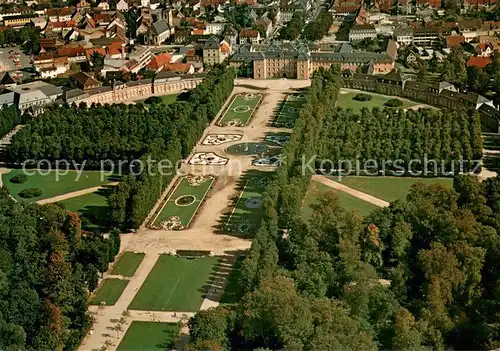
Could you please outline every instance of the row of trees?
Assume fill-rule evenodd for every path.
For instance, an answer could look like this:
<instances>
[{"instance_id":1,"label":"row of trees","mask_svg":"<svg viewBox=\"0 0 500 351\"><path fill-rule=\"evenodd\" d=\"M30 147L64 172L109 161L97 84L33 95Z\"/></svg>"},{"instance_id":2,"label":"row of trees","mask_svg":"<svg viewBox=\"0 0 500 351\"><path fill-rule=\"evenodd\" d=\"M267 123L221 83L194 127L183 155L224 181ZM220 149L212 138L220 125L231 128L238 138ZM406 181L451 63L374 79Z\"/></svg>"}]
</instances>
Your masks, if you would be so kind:
<instances>
[{"instance_id":1,"label":"row of trees","mask_svg":"<svg viewBox=\"0 0 500 351\"><path fill-rule=\"evenodd\" d=\"M279 34L279 38L283 40L288 40L292 41L297 39L300 35L305 25L304 16L302 12L298 12L296 11L293 15L292 19L281 29Z\"/></svg>"},{"instance_id":2,"label":"row of trees","mask_svg":"<svg viewBox=\"0 0 500 351\"><path fill-rule=\"evenodd\" d=\"M455 161L463 161L464 170L472 169L476 164L471 160L480 160L482 155L481 121L477 112L468 114L464 111L444 111L430 109L410 110L406 111L387 108L383 109L375 108L371 111L365 108L359 113L355 113L351 110L336 109L324 111L325 124L321 131L318 146L318 154L320 159L327 159L337 165L342 161L350 161L353 165L358 159L362 164L367 160L376 160L378 165L376 168L381 169L384 161L402 159L401 165L406 167L413 160L435 160L439 165L443 164L448 169L459 164ZM387 163L387 169L393 169L394 165ZM423 163L416 168L422 170Z\"/></svg>"},{"instance_id":3,"label":"row of trees","mask_svg":"<svg viewBox=\"0 0 500 351\"><path fill-rule=\"evenodd\" d=\"M331 13L327 10L322 10L318 15L315 21L309 22L304 29L304 37L309 40L314 41L322 39L326 35L327 35L330 28L333 23L333 19Z\"/></svg>"},{"instance_id":4,"label":"row of trees","mask_svg":"<svg viewBox=\"0 0 500 351\"><path fill-rule=\"evenodd\" d=\"M425 186L420 184L413 187L405 202L395 202L388 208L377 210L364 219L342 209L334 193L324 193L313 206L313 216L308 222L303 219L300 209L312 175L301 167L301 156L309 157L318 151L323 132L332 121L327 117L334 109L340 85L338 73L333 70L316 72L306 101L291 139L283 151L286 162L278 169L276 179L269 184L263 196L263 213L262 224L242 265L240 283L246 294L235 308L220 307L200 312L190 320L191 350L220 349L353 349L360 350L393 349L397 350L461 348L482 349L499 347L498 316L495 312L498 299L500 244L499 235L500 177L480 183L474 176L456 176L454 190L438 185Z\"/></svg>"},{"instance_id":5,"label":"row of trees","mask_svg":"<svg viewBox=\"0 0 500 351\"><path fill-rule=\"evenodd\" d=\"M76 214L69 213L56 205L39 206L35 204L17 203L11 199L6 189L0 188L0 215L2 219L0 226L0 311L0 348L4 350L71 350L77 347L90 326L90 318L87 314L87 303L88 293L97 287L98 275L108 269L108 264L118 252L120 243L118 233L112 233L110 239L82 233L80 220Z\"/></svg>"},{"instance_id":6,"label":"row of trees","mask_svg":"<svg viewBox=\"0 0 500 351\"><path fill-rule=\"evenodd\" d=\"M3 106L0 110L0 137L7 135L9 131L22 122L21 114L15 105L9 106Z\"/></svg>"}]
</instances>

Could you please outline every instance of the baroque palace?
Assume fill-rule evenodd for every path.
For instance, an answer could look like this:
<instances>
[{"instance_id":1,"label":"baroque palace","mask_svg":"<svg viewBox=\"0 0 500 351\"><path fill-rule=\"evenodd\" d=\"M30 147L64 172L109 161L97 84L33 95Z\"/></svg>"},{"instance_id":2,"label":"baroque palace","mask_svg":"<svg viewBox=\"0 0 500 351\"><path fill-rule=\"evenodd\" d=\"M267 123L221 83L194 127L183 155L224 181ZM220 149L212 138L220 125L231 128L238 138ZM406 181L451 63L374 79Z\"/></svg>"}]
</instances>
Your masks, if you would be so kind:
<instances>
[{"instance_id":1,"label":"baroque palace","mask_svg":"<svg viewBox=\"0 0 500 351\"><path fill-rule=\"evenodd\" d=\"M253 79L281 78L310 79L314 71L320 67L328 68L333 64L338 64L342 70L347 69L354 71L360 69L371 74L382 74L387 73L394 69L395 60L397 52L396 42L390 41L386 51L382 53L356 51L348 44L341 47L339 51L312 51L306 44L289 42L275 42L259 51L252 45L242 46L238 52L230 58L230 65L234 67L251 66L253 71Z\"/></svg>"}]
</instances>

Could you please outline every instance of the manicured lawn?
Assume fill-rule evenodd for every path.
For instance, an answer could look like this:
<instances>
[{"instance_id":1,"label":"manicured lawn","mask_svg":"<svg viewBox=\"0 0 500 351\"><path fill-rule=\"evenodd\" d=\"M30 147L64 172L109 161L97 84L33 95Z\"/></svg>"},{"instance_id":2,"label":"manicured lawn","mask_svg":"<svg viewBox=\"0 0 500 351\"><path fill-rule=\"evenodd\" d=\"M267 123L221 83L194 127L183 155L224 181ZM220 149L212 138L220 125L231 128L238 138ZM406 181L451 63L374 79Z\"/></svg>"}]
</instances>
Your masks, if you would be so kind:
<instances>
[{"instance_id":1,"label":"manicured lawn","mask_svg":"<svg viewBox=\"0 0 500 351\"><path fill-rule=\"evenodd\" d=\"M312 204L316 203L316 199L322 194L328 192L334 192L338 197L341 206L348 211L354 211L361 216L366 216L378 207L370 203L366 202L351 195L333 189L321 183L312 180L302 206L302 212L303 218L308 219L312 217L313 210L311 207Z\"/></svg>"},{"instance_id":2,"label":"manicured lawn","mask_svg":"<svg viewBox=\"0 0 500 351\"><path fill-rule=\"evenodd\" d=\"M364 177L348 176L341 179L341 181L336 177L332 179L347 186L363 192L389 202L395 201L396 199L404 200L409 192L412 185L419 182L427 185L436 183L451 187L453 183L452 179L448 178L420 178L398 177Z\"/></svg>"},{"instance_id":3,"label":"manicured lawn","mask_svg":"<svg viewBox=\"0 0 500 351\"><path fill-rule=\"evenodd\" d=\"M114 305L121 295L123 291L126 287L128 283L128 280L112 279L104 279L101 285L98 289L97 293L93 299L92 298L91 304L95 305L99 305L103 302L105 302L106 306Z\"/></svg>"},{"instance_id":4,"label":"manicured lawn","mask_svg":"<svg viewBox=\"0 0 500 351\"><path fill-rule=\"evenodd\" d=\"M223 295L220 300L220 305L232 305L236 304L240 300L243 295L243 292L238 283L241 273L241 268L244 258L243 256L239 256L236 260L233 266L232 270L227 278L227 282L224 291Z\"/></svg>"},{"instance_id":5,"label":"manicured lawn","mask_svg":"<svg viewBox=\"0 0 500 351\"><path fill-rule=\"evenodd\" d=\"M176 101L179 94L172 94L168 95L164 95L159 97L161 98L163 103L167 105L172 103Z\"/></svg>"},{"instance_id":6,"label":"manicured lawn","mask_svg":"<svg viewBox=\"0 0 500 351\"><path fill-rule=\"evenodd\" d=\"M178 324L171 323L139 321L132 321L132 322L117 348L118 351L143 351L166 350L170 350L173 346L175 339L179 334L179 328Z\"/></svg>"},{"instance_id":7,"label":"manicured lawn","mask_svg":"<svg viewBox=\"0 0 500 351\"><path fill-rule=\"evenodd\" d=\"M235 95L228 109L224 113L218 122L219 125L224 126L231 122L237 122L242 125L247 125L254 113L260 101L264 96L261 94L247 93L249 94L239 94Z\"/></svg>"},{"instance_id":8,"label":"manicured lawn","mask_svg":"<svg viewBox=\"0 0 500 351\"><path fill-rule=\"evenodd\" d=\"M178 216L183 226L188 226L196 213L203 200L210 188L215 178L211 178L196 186L191 185L188 181L186 177L183 177L170 195L165 205L153 223L158 224L172 216Z\"/></svg>"},{"instance_id":9,"label":"manicured lawn","mask_svg":"<svg viewBox=\"0 0 500 351\"><path fill-rule=\"evenodd\" d=\"M305 94L288 94L286 99L283 103L273 124L277 127L285 127L292 128L296 120L300 114L300 110L305 100Z\"/></svg>"},{"instance_id":10,"label":"manicured lawn","mask_svg":"<svg viewBox=\"0 0 500 351\"><path fill-rule=\"evenodd\" d=\"M96 192L72 198L58 202L67 210L78 213L82 220L82 228L86 230L95 231L106 228L106 224L109 218L109 209L106 196L100 192Z\"/></svg>"},{"instance_id":11,"label":"manicured lawn","mask_svg":"<svg viewBox=\"0 0 500 351\"><path fill-rule=\"evenodd\" d=\"M349 92L341 91L338 97L337 103L337 107L341 107L347 109L351 109L355 112L358 112L364 107L371 109L374 107L385 108L384 104L394 97L367 93L368 92L359 92L364 94L371 95L372 99L369 101L359 101L352 99L359 93L357 92ZM419 104L402 98L396 97L396 98L404 102L400 108L404 109Z\"/></svg>"},{"instance_id":12,"label":"manicured lawn","mask_svg":"<svg viewBox=\"0 0 500 351\"><path fill-rule=\"evenodd\" d=\"M101 172L97 171L84 171L80 174L76 171L69 171L65 176L62 169L58 177L56 171L34 170L28 170L28 172L33 172L33 175L28 175L28 180L24 183L20 184L16 184L9 181L13 176L20 174L25 174L22 169L15 169L8 173L2 175L2 179L3 183L7 188L13 197L17 200L24 200L18 196L18 193L24 189L31 188L39 188L44 192L41 196L29 199L26 201L36 201L75 191L97 186L113 181L107 177L101 178Z\"/></svg>"},{"instance_id":13,"label":"manicured lawn","mask_svg":"<svg viewBox=\"0 0 500 351\"><path fill-rule=\"evenodd\" d=\"M230 233L255 234L255 231L259 228L261 220L262 208L261 204L262 198L262 194L269 179L269 175L255 175L247 178L241 194L237 201L231 214L229 215L225 225L225 230Z\"/></svg>"},{"instance_id":14,"label":"manicured lawn","mask_svg":"<svg viewBox=\"0 0 500 351\"><path fill-rule=\"evenodd\" d=\"M145 255L144 253L137 253L126 251L120 257L118 261L114 266L110 274L117 275L121 275L127 277L132 277L142 261Z\"/></svg>"},{"instance_id":15,"label":"manicured lawn","mask_svg":"<svg viewBox=\"0 0 500 351\"><path fill-rule=\"evenodd\" d=\"M198 311L201 305L211 281L213 272L218 268L219 257L209 257L190 259L167 255L160 255L152 270L135 296L128 308L134 310L165 311L194 312Z\"/></svg>"}]
</instances>

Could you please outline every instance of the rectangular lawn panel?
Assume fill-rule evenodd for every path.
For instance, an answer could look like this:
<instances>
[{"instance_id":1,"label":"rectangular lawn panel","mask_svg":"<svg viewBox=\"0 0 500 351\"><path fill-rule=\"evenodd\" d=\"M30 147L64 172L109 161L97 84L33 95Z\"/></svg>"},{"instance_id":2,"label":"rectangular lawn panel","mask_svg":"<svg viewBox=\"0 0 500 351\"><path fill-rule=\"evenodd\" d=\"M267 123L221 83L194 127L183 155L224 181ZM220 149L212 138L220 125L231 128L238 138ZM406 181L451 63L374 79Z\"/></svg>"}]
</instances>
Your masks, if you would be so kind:
<instances>
[{"instance_id":1,"label":"rectangular lawn panel","mask_svg":"<svg viewBox=\"0 0 500 351\"><path fill-rule=\"evenodd\" d=\"M397 200L404 200L408 194L412 185L418 183L422 183L427 185L434 184L440 184L451 188L453 184L453 180L450 178L422 178L400 177L376 177L348 176L340 179L333 177L332 179L347 186L360 191L389 202Z\"/></svg>"},{"instance_id":2,"label":"rectangular lawn panel","mask_svg":"<svg viewBox=\"0 0 500 351\"><path fill-rule=\"evenodd\" d=\"M263 96L262 94L254 93L250 93L246 94L244 93L242 94L236 94L233 98L231 103L218 122L218 125L224 126L228 123L232 121L238 121L240 125L246 125L248 124L256 109ZM246 95L252 95L254 98L250 98Z\"/></svg>"},{"instance_id":3,"label":"rectangular lawn panel","mask_svg":"<svg viewBox=\"0 0 500 351\"><path fill-rule=\"evenodd\" d=\"M175 340L179 333L179 327L177 323L139 321L132 321L117 349L119 351L143 351L166 350L170 350L174 345Z\"/></svg>"},{"instance_id":4,"label":"rectangular lawn panel","mask_svg":"<svg viewBox=\"0 0 500 351\"><path fill-rule=\"evenodd\" d=\"M128 308L132 310L166 311L187 312L198 312L212 279L212 275L218 267L219 257L207 257L190 259L167 255L160 255L155 265L132 301Z\"/></svg>"},{"instance_id":5,"label":"rectangular lawn panel","mask_svg":"<svg viewBox=\"0 0 500 351\"><path fill-rule=\"evenodd\" d=\"M183 226L188 226L191 222L213 182L215 178L211 178L196 186L191 185L188 181L186 177L182 177L174 189L170 194L167 201L154 222L154 224L158 224L172 216L178 216ZM189 197L194 195L194 199ZM184 198L186 202L182 202Z\"/></svg>"},{"instance_id":6,"label":"rectangular lawn panel","mask_svg":"<svg viewBox=\"0 0 500 351\"><path fill-rule=\"evenodd\" d=\"M83 171L78 179L79 174L75 171L70 171L65 175L62 174L62 169L57 180L56 171L34 170L26 170L35 174L28 175L28 180L21 184L16 184L9 181L12 177L21 174L25 174L22 169L15 169L8 173L2 175L3 184L9 191L16 200L36 201L84 189L102 185L114 180L105 176L101 181L101 172L97 171ZM28 188L40 188L43 192L41 196L29 199L23 199L17 194L21 191ZM39 174L41 172L47 175Z\"/></svg>"},{"instance_id":7,"label":"rectangular lawn panel","mask_svg":"<svg viewBox=\"0 0 500 351\"><path fill-rule=\"evenodd\" d=\"M265 189L266 181L269 177L264 175L260 176L256 175L247 178L243 189L235 205L226 222L225 228L227 232L232 233L250 234L255 232L260 226L262 211L261 205L262 195Z\"/></svg>"},{"instance_id":8,"label":"rectangular lawn panel","mask_svg":"<svg viewBox=\"0 0 500 351\"><path fill-rule=\"evenodd\" d=\"M355 112L360 112L363 107L370 109L374 107L378 107L382 109L386 106L383 105L388 101L394 98L401 100L404 104L399 108L407 108L420 104L403 98L397 97L386 96L364 92L342 92L338 96L337 107L341 107L347 109L351 109ZM358 101L353 99L356 95L361 93L372 96L372 99L369 101Z\"/></svg>"},{"instance_id":9,"label":"rectangular lawn panel","mask_svg":"<svg viewBox=\"0 0 500 351\"><path fill-rule=\"evenodd\" d=\"M334 192L338 197L341 207L348 211L354 211L361 216L366 216L379 207L353 196L331 188L321 183L312 180L302 206L302 214L304 219L310 219L312 216L313 210L310 206L316 203L319 196L327 192Z\"/></svg>"},{"instance_id":10,"label":"rectangular lawn panel","mask_svg":"<svg viewBox=\"0 0 500 351\"><path fill-rule=\"evenodd\" d=\"M72 198L59 202L67 210L78 213L82 220L82 228L91 231L99 231L100 229L104 230L107 226L107 222L109 218L109 209L106 196L101 193L96 192Z\"/></svg>"},{"instance_id":11,"label":"rectangular lawn panel","mask_svg":"<svg viewBox=\"0 0 500 351\"><path fill-rule=\"evenodd\" d=\"M285 101L282 104L274 123L274 126L279 127L285 127L292 128L296 120L300 114L300 110L305 100L305 94L288 94Z\"/></svg>"},{"instance_id":12,"label":"rectangular lawn panel","mask_svg":"<svg viewBox=\"0 0 500 351\"><path fill-rule=\"evenodd\" d=\"M105 302L106 306L114 305L119 298L126 287L128 283L128 280L114 279L104 279L101 285L98 289L97 293L93 299L92 298L91 304L95 305L99 305L103 302Z\"/></svg>"},{"instance_id":13,"label":"rectangular lawn panel","mask_svg":"<svg viewBox=\"0 0 500 351\"><path fill-rule=\"evenodd\" d=\"M241 256L236 259L236 260L228 277L227 278L227 282L225 287L224 292L219 302L222 305L236 305L243 296L243 292L239 284L239 280L241 275L241 269L243 261L245 257Z\"/></svg>"},{"instance_id":14,"label":"rectangular lawn panel","mask_svg":"<svg viewBox=\"0 0 500 351\"><path fill-rule=\"evenodd\" d=\"M120 257L118 261L114 266L110 274L117 275L121 275L127 277L132 277L142 261L145 255L144 253L137 253L126 251Z\"/></svg>"}]
</instances>

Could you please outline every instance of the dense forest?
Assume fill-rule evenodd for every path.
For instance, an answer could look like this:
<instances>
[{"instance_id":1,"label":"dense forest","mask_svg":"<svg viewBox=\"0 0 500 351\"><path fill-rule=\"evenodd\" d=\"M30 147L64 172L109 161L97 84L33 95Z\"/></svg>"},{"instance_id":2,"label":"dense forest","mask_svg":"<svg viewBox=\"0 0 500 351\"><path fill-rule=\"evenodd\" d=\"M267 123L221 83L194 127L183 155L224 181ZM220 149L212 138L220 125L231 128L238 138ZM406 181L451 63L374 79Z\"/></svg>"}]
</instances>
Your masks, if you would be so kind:
<instances>
[{"instance_id":1,"label":"dense forest","mask_svg":"<svg viewBox=\"0 0 500 351\"><path fill-rule=\"evenodd\" d=\"M98 274L107 271L109 262L113 260L119 249L119 234L113 233L108 240L101 236L82 232L80 220L76 214L70 213L55 205L40 206L35 204L18 203L11 199L6 189L1 187L0 192L0 287L0 350L71 350L77 347L90 326L91 321L87 313L87 303L88 293L97 287Z\"/></svg>"},{"instance_id":2,"label":"dense forest","mask_svg":"<svg viewBox=\"0 0 500 351\"><path fill-rule=\"evenodd\" d=\"M482 155L481 120L477 113L469 113L465 111L447 111L424 109L403 111L403 109L375 108L371 110L365 108L358 114L348 110L336 109L322 112L325 118L324 125L319 134L318 152L319 158L331 160L335 166L341 161L350 161L353 165L357 159L362 165L368 160L373 160L377 162L377 169L381 169L385 161L401 160L400 165L407 170L410 160L435 160L439 167L438 171L459 171L461 161L464 171L472 170L477 163L468 161L480 160ZM424 166L423 162L411 162L412 171L421 171ZM390 170L395 169L393 162L386 162L385 169ZM434 168L432 163L429 168Z\"/></svg>"},{"instance_id":3,"label":"dense forest","mask_svg":"<svg viewBox=\"0 0 500 351\"><path fill-rule=\"evenodd\" d=\"M61 159L83 163L87 169L100 169L102 160L112 160L117 166L121 160L122 168L115 167L115 171L125 175L108 199L111 210L110 220L114 226L124 229L137 228L144 220L161 193L168 185L175 174L175 168L158 172L158 162L148 169L139 169L133 166L132 160L142 160L144 165L148 164L148 158L155 161L167 160L174 166L183 158L187 157L201 136L208 123L213 120L232 91L235 75L233 69L215 66L201 84L186 94L182 100L168 105L161 104L141 105L99 105L88 108L84 106L53 106L38 118L30 120L26 127L14 136L8 151L8 157L13 162L22 162L29 159L36 160L45 159L54 162ZM132 169L137 175L125 174Z\"/></svg>"},{"instance_id":4,"label":"dense forest","mask_svg":"<svg viewBox=\"0 0 500 351\"><path fill-rule=\"evenodd\" d=\"M233 307L220 307L200 312L190 320L191 350L222 349L250 350L255 349L364 350L387 349L404 350L457 348L462 349L492 349L500 346L500 318L496 312L499 305L500 263L500 177L479 183L474 176L456 176L453 189L437 185L426 186L419 184L413 187L405 202L393 202L389 208L379 209L364 219L343 209L333 193L325 193L314 206L312 218L306 222L301 215L302 200L308 188L311 172L302 173L301 159L315 154L322 145L318 141L332 121L328 116L334 109L340 85L338 71L333 70L315 72L309 93L291 139L284 149L283 156L286 161L278 170L275 180L269 184L263 196L263 216L261 225L241 269L240 285L245 293L239 304Z\"/></svg>"}]
</instances>

